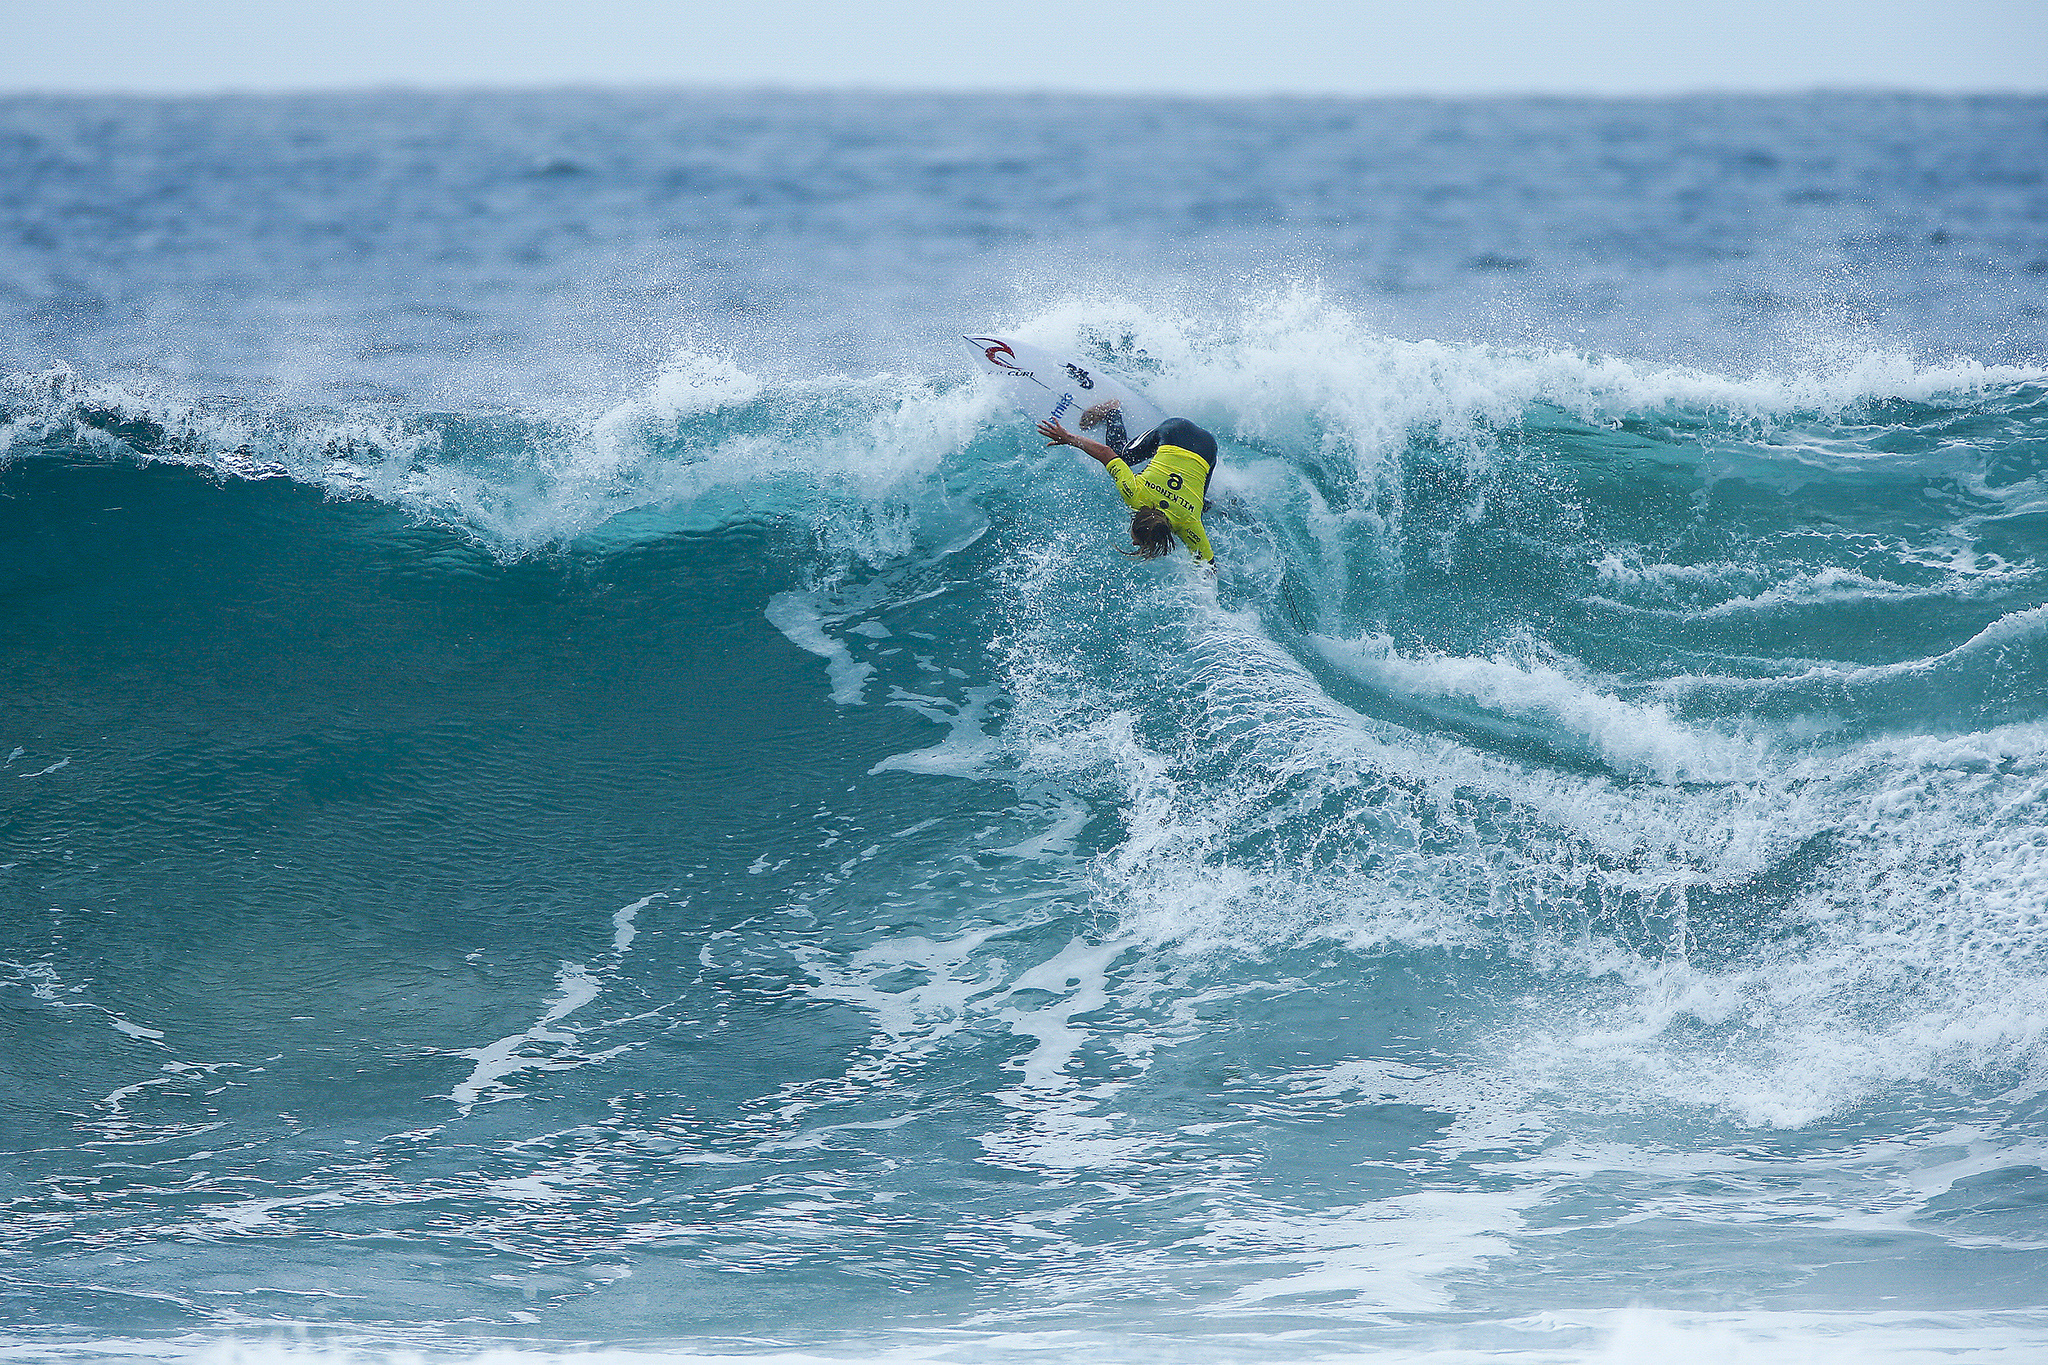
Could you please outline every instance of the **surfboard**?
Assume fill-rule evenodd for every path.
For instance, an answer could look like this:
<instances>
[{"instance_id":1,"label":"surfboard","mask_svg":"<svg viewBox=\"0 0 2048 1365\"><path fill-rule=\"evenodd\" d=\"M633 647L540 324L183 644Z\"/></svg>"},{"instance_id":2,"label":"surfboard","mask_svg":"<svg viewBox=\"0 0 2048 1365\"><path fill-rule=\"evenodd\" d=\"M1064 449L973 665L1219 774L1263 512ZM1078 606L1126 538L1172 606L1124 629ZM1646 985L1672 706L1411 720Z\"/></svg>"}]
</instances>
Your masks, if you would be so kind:
<instances>
[{"instance_id":1,"label":"surfboard","mask_svg":"<svg viewBox=\"0 0 2048 1365\"><path fill-rule=\"evenodd\" d=\"M992 336L964 337L977 356L979 370L997 381L1008 401L1036 421L1050 418L1077 432L1105 440L1106 424L1083 430L1080 416L1090 407L1111 399L1118 401L1125 438L1136 440L1164 420L1167 414L1132 386L1097 366L1026 343Z\"/></svg>"}]
</instances>

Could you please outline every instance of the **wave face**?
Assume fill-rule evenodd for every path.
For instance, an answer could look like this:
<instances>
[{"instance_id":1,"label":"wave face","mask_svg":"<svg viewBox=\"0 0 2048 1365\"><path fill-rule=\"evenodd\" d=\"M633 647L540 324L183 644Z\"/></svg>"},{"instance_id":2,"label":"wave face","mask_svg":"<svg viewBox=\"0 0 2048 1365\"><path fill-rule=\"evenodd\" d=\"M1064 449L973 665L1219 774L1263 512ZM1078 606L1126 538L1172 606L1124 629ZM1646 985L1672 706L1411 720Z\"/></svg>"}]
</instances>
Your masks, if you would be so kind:
<instances>
[{"instance_id":1,"label":"wave face","mask_svg":"<svg viewBox=\"0 0 2048 1365\"><path fill-rule=\"evenodd\" d=\"M611 400L465 403L206 388L60 367L14 370L0 388L0 797L4 1349L16 1360L545 1357L827 1360L1613 1360L2014 1359L2041 1349L2048 1189L2048 366L2019 354L1936 360L1869 345L1716 368L1547 344L1399 338L1357 304L1307 284L1248 291L1228 309L1069 296L1023 317L1019 336L1082 351L1218 434L1217 574L1119 556L1117 503L1098 469L1041 443L948 353L906 373L822 373L685 346Z\"/></svg>"}]
</instances>

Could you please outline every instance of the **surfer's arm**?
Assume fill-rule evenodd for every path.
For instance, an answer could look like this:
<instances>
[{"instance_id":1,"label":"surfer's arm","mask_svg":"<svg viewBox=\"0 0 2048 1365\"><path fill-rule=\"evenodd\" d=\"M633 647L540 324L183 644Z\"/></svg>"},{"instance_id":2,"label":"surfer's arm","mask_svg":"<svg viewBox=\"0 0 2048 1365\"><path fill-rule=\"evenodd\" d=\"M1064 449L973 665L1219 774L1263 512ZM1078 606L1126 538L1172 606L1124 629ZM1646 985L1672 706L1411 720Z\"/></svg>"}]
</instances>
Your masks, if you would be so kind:
<instances>
[{"instance_id":1,"label":"surfer's arm","mask_svg":"<svg viewBox=\"0 0 2048 1365\"><path fill-rule=\"evenodd\" d=\"M1057 420L1047 419L1038 423L1038 430L1051 446L1070 446L1080 450L1106 467L1113 461L1125 458L1107 444L1067 431Z\"/></svg>"}]
</instances>

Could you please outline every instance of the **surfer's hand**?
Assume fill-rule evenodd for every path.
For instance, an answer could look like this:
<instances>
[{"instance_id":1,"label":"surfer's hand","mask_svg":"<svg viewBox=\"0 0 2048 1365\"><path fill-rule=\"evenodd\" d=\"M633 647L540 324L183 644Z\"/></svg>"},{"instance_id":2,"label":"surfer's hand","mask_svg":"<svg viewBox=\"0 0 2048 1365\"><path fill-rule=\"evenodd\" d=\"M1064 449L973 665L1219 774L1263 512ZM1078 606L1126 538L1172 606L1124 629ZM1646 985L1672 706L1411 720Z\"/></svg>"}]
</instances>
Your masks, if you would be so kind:
<instances>
[{"instance_id":1,"label":"surfer's hand","mask_svg":"<svg viewBox=\"0 0 2048 1365\"><path fill-rule=\"evenodd\" d=\"M1068 431L1055 419L1047 419L1038 423L1038 430L1046 439L1049 446L1070 446L1082 452L1106 467L1121 457L1114 449L1091 438L1076 435Z\"/></svg>"}]
</instances>

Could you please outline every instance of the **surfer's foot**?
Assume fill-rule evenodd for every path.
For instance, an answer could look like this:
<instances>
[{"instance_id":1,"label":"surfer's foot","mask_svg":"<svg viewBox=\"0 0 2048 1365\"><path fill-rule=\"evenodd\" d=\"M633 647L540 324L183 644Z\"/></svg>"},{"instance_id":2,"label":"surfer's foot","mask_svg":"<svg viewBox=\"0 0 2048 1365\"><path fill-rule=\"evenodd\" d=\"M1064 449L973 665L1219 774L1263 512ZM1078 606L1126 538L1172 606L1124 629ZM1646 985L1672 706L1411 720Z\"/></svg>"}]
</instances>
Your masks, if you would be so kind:
<instances>
[{"instance_id":1,"label":"surfer's foot","mask_svg":"<svg viewBox=\"0 0 2048 1365\"><path fill-rule=\"evenodd\" d=\"M1082 429L1089 429L1099 424L1107 417L1118 410L1120 406L1120 400L1108 399L1093 405L1084 410L1079 419L1079 424Z\"/></svg>"}]
</instances>

